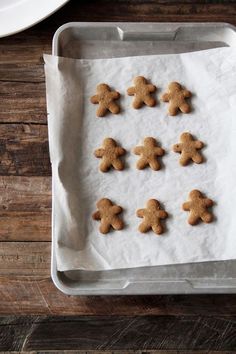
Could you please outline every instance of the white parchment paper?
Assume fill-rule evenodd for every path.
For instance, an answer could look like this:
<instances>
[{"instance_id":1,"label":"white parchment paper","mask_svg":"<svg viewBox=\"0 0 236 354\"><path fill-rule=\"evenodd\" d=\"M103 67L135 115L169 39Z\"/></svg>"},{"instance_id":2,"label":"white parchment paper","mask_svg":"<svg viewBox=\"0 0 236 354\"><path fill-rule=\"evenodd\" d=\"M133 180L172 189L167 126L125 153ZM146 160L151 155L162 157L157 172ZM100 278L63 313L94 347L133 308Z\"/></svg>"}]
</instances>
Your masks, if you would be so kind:
<instances>
[{"instance_id":1,"label":"white parchment paper","mask_svg":"<svg viewBox=\"0 0 236 354\"><path fill-rule=\"evenodd\" d=\"M236 50L229 48L219 48L205 51L174 55L149 56L91 60L77 60L44 55L45 62L50 152L53 176L53 237L55 238L57 266L60 271L73 269L98 270L231 259L236 258L236 104ZM193 227L187 224L188 213L181 210L182 203L187 200L188 193L195 188L200 190L215 201L214 213L215 221L210 224L203 224ZM146 201L151 198L159 199L170 216L167 220L165 235L157 236L152 232L143 235L136 230L142 220L135 216L136 209L145 207ZM123 218L126 225L123 231L112 232L105 236L98 232L99 222L93 221L91 215L96 209L96 201L105 196L124 208ZM137 157L130 151L147 136L154 136L166 151L162 170L155 172L150 169L140 171L135 168ZM96 148L100 147L105 137L111 137L117 140L128 152L125 158L126 168L123 172L113 171L105 174L99 171L100 160L95 158L93 153ZM171 117L167 115L168 103L160 103L159 98L171 81L179 81L195 94L192 99L193 113ZM189 131L206 144L203 152L206 162L200 165L193 164L186 167L179 166L179 155L171 151L172 145L178 142L180 134L185 131ZM138 75L146 76L158 87L157 97L159 102L155 108L146 107L135 111L131 106L132 97L126 96L126 90L132 83L132 78ZM104 81L121 93L120 105L123 111L118 115L109 115L104 118L97 118L95 113L97 106L90 103L89 98L95 93L96 85Z\"/></svg>"}]
</instances>

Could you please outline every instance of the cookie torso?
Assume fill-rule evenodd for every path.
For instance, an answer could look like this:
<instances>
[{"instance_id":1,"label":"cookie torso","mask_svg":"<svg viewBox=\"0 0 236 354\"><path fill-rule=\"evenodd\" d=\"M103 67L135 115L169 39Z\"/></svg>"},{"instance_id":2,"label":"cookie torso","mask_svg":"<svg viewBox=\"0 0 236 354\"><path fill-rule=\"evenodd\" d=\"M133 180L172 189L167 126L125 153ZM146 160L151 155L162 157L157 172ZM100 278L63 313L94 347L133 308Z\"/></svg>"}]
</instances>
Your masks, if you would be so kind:
<instances>
[{"instance_id":1,"label":"cookie torso","mask_svg":"<svg viewBox=\"0 0 236 354\"><path fill-rule=\"evenodd\" d=\"M180 139L180 143L174 145L173 147L173 151L181 154L180 160L179 161L182 166L186 166L190 161L192 161L198 164L202 163L204 160L199 150L203 148L204 144L199 140L195 140L191 134L187 132L181 134Z\"/></svg>"},{"instance_id":2,"label":"cookie torso","mask_svg":"<svg viewBox=\"0 0 236 354\"><path fill-rule=\"evenodd\" d=\"M162 96L162 101L167 102L169 102L169 108L168 110L169 114L173 116L177 114L179 110L183 113L188 113L191 111L191 107L187 101L186 102L186 98L190 98L191 96L191 92L185 89L183 89L181 85L177 82L171 82L168 87L168 91L164 94Z\"/></svg>"},{"instance_id":3,"label":"cookie torso","mask_svg":"<svg viewBox=\"0 0 236 354\"><path fill-rule=\"evenodd\" d=\"M100 164L100 168L101 172L106 172L112 167L117 170L123 170L124 166L124 164L122 160L121 161L121 156L125 154L126 153L125 149L124 149L118 145L114 139L110 138L106 138L103 142L103 146L102 147L95 150L94 154L97 158L101 158L102 160Z\"/></svg>"},{"instance_id":4,"label":"cookie torso","mask_svg":"<svg viewBox=\"0 0 236 354\"><path fill-rule=\"evenodd\" d=\"M139 169L143 169L148 166L150 166L153 170L158 171L161 167L161 165L159 161L158 162L158 157L163 156L165 152L164 149L160 148L157 144L157 140L152 137L146 137L144 140L144 145L142 146L138 146L134 148L134 153L137 155L141 155L141 156L137 163L137 168Z\"/></svg>"},{"instance_id":5,"label":"cookie torso","mask_svg":"<svg viewBox=\"0 0 236 354\"><path fill-rule=\"evenodd\" d=\"M151 229L158 235L162 234L164 230L163 226L161 222L162 219L167 219L168 215L166 211L161 209L159 201L158 201L154 199L150 199L147 203L147 204L146 208L137 210L137 216L144 219L142 223L139 226L139 230L141 233L145 233Z\"/></svg>"},{"instance_id":6,"label":"cookie torso","mask_svg":"<svg viewBox=\"0 0 236 354\"><path fill-rule=\"evenodd\" d=\"M143 104L148 105L146 106L152 107L156 105L156 101L152 96L151 94L156 91L156 86L151 84L148 84L146 78L142 77L143 76L139 76L134 78L133 83L134 81L134 86L131 87L127 89L127 91L128 95L133 96L134 96L133 102L132 104L133 108L137 109L141 108Z\"/></svg>"},{"instance_id":7,"label":"cookie torso","mask_svg":"<svg viewBox=\"0 0 236 354\"><path fill-rule=\"evenodd\" d=\"M91 103L95 104L99 104L99 105L96 112L98 117L104 117L108 110L109 111L114 114L116 114L120 112L120 108L118 104L114 101L118 99L119 99L120 95L119 92L115 91L111 91L110 87L106 84L102 83L104 84L99 84L96 89L97 93L95 95L90 98Z\"/></svg>"},{"instance_id":8,"label":"cookie torso","mask_svg":"<svg viewBox=\"0 0 236 354\"><path fill-rule=\"evenodd\" d=\"M185 202L182 207L184 211L188 211L190 212L189 216L188 221L190 225L195 225L201 220L206 223L208 223L212 222L213 218L213 213L209 212L208 208L213 206L213 202L211 199L204 197L202 193L200 191L196 190L192 190L189 194L189 201Z\"/></svg>"},{"instance_id":9,"label":"cookie torso","mask_svg":"<svg viewBox=\"0 0 236 354\"><path fill-rule=\"evenodd\" d=\"M94 220L100 220L101 222L99 229L101 233L105 234L109 232L112 227L115 230L119 230L123 229L124 225L123 222L118 216L122 211L121 207L112 203L109 199L105 198L99 200L97 204L98 209L92 216Z\"/></svg>"}]
</instances>

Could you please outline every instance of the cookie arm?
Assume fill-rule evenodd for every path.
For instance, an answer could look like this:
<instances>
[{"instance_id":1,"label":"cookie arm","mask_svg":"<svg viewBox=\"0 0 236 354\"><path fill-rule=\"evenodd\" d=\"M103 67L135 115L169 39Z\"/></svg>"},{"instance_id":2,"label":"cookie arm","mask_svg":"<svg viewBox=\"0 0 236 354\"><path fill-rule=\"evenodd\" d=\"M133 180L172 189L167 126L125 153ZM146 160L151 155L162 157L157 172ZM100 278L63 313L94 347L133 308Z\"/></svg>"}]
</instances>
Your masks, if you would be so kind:
<instances>
[{"instance_id":1,"label":"cookie arm","mask_svg":"<svg viewBox=\"0 0 236 354\"><path fill-rule=\"evenodd\" d=\"M145 209L138 209L136 212L137 217L142 218L144 217Z\"/></svg>"},{"instance_id":2,"label":"cookie arm","mask_svg":"<svg viewBox=\"0 0 236 354\"><path fill-rule=\"evenodd\" d=\"M133 151L135 155L139 155L142 154L143 148L142 146L136 146L133 150Z\"/></svg>"},{"instance_id":3,"label":"cookie arm","mask_svg":"<svg viewBox=\"0 0 236 354\"><path fill-rule=\"evenodd\" d=\"M213 206L214 203L213 200L212 200L208 198L204 199L204 205L207 207L209 207Z\"/></svg>"},{"instance_id":4,"label":"cookie arm","mask_svg":"<svg viewBox=\"0 0 236 354\"><path fill-rule=\"evenodd\" d=\"M182 209L185 211L189 211L191 207L191 202L186 202L182 204Z\"/></svg>"},{"instance_id":5,"label":"cookie arm","mask_svg":"<svg viewBox=\"0 0 236 354\"><path fill-rule=\"evenodd\" d=\"M181 152L182 150L182 144L177 144L173 145L173 146L172 148L174 152Z\"/></svg>"},{"instance_id":6,"label":"cookie arm","mask_svg":"<svg viewBox=\"0 0 236 354\"><path fill-rule=\"evenodd\" d=\"M135 94L135 87L130 87L127 89L127 93L130 97L131 96Z\"/></svg>"},{"instance_id":7,"label":"cookie arm","mask_svg":"<svg viewBox=\"0 0 236 354\"><path fill-rule=\"evenodd\" d=\"M149 92L152 93L156 91L156 86L151 84L148 84L147 87Z\"/></svg>"},{"instance_id":8,"label":"cookie arm","mask_svg":"<svg viewBox=\"0 0 236 354\"><path fill-rule=\"evenodd\" d=\"M168 93L164 93L161 98L163 102L169 102L170 98L170 95Z\"/></svg>"},{"instance_id":9,"label":"cookie arm","mask_svg":"<svg viewBox=\"0 0 236 354\"><path fill-rule=\"evenodd\" d=\"M113 99L118 99L120 97L120 93L116 91L112 91L110 94Z\"/></svg>"},{"instance_id":10,"label":"cookie arm","mask_svg":"<svg viewBox=\"0 0 236 354\"><path fill-rule=\"evenodd\" d=\"M124 148L120 147L116 147L115 152L116 150L117 155L120 156L124 155L126 152L126 150Z\"/></svg>"},{"instance_id":11,"label":"cookie arm","mask_svg":"<svg viewBox=\"0 0 236 354\"><path fill-rule=\"evenodd\" d=\"M90 98L90 102L94 104L98 104L99 102L99 96L97 95L95 95Z\"/></svg>"},{"instance_id":12,"label":"cookie arm","mask_svg":"<svg viewBox=\"0 0 236 354\"><path fill-rule=\"evenodd\" d=\"M186 98L190 98L192 96L191 92L187 90L183 90L182 92L184 97Z\"/></svg>"},{"instance_id":13,"label":"cookie arm","mask_svg":"<svg viewBox=\"0 0 236 354\"><path fill-rule=\"evenodd\" d=\"M112 206L111 211L112 209L112 212L116 215L121 213L123 209L121 209L123 208L117 205L113 205L115 206Z\"/></svg>"},{"instance_id":14,"label":"cookie arm","mask_svg":"<svg viewBox=\"0 0 236 354\"><path fill-rule=\"evenodd\" d=\"M92 218L95 220L100 220L101 218L100 211L98 210L92 214Z\"/></svg>"},{"instance_id":15,"label":"cookie arm","mask_svg":"<svg viewBox=\"0 0 236 354\"><path fill-rule=\"evenodd\" d=\"M168 213L164 210L160 210L158 214L158 217L161 219L166 219L168 217Z\"/></svg>"},{"instance_id":16,"label":"cookie arm","mask_svg":"<svg viewBox=\"0 0 236 354\"><path fill-rule=\"evenodd\" d=\"M104 149L103 148L99 148L95 150L94 153L95 157L100 158L104 155Z\"/></svg>"},{"instance_id":17,"label":"cookie arm","mask_svg":"<svg viewBox=\"0 0 236 354\"><path fill-rule=\"evenodd\" d=\"M197 141L194 142L194 145L196 149L200 149L203 148L204 145L202 141L197 140Z\"/></svg>"},{"instance_id":18,"label":"cookie arm","mask_svg":"<svg viewBox=\"0 0 236 354\"><path fill-rule=\"evenodd\" d=\"M156 154L156 155L161 156L163 156L165 152L165 150L159 147L155 147L155 150L154 150Z\"/></svg>"}]
</instances>

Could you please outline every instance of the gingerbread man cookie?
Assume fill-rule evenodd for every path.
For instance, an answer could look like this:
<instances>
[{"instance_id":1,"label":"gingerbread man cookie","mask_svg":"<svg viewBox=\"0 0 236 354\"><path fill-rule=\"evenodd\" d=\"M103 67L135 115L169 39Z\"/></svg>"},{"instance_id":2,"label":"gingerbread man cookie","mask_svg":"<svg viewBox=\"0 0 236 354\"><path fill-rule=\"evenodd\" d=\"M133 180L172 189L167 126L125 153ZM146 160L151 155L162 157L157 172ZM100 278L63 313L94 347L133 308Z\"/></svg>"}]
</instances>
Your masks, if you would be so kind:
<instances>
[{"instance_id":1,"label":"gingerbread man cookie","mask_svg":"<svg viewBox=\"0 0 236 354\"><path fill-rule=\"evenodd\" d=\"M123 229L124 225L123 221L118 217L118 213L119 214L123 211L122 207L113 204L109 199L105 198L103 198L97 202L97 206L98 210L94 212L92 216L94 220L100 220L101 222L99 229L101 233L106 234L110 231L111 227L115 230L119 230Z\"/></svg>"},{"instance_id":2,"label":"gingerbread man cookie","mask_svg":"<svg viewBox=\"0 0 236 354\"><path fill-rule=\"evenodd\" d=\"M109 111L114 114L118 114L120 112L120 108L118 104L113 101L118 100L120 96L119 92L115 91L111 91L110 87L107 84L103 83L97 86L96 91L96 95L92 96L90 99L91 103L95 104L99 104L96 113L98 117L104 117L108 110Z\"/></svg>"},{"instance_id":3,"label":"gingerbread man cookie","mask_svg":"<svg viewBox=\"0 0 236 354\"><path fill-rule=\"evenodd\" d=\"M171 116L175 116L178 112L179 109L182 113L188 113L192 110L191 109L190 105L187 103L185 99L191 97L191 92L185 89L183 89L181 85L177 82L173 82L169 84L168 88L168 92L162 95L162 101L167 102L169 102L169 107L168 111Z\"/></svg>"},{"instance_id":4,"label":"gingerbread man cookie","mask_svg":"<svg viewBox=\"0 0 236 354\"><path fill-rule=\"evenodd\" d=\"M162 219L167 219L168 215L166 211L161 209L159 201L158 201L154 199L150 199L147 203L147 207L145 209L141 209L137 210L136 215L140 218L144 218L144 220L139 226L139 230L141 233L145 233L150 230L152 229L155 233L159 235L163 233L164 229L161 222Z\"/></svg>"},{"instance_id":5,"label":"gingerbread man cookie","mask_svg":"<svg viewBox=\"0 0 236 354\"><path fill-rule=\"evenodd\" d=\"M144 140L144 145L135 147L133 151L137 155L141 155L141 156L137 163L137 168L140 169L144 169L146 166L150 166L153 170L158 171L161 167L161 165L158 159L159 156L163 156L165 152L165 150L157 146L157 141L152 137L146 137Z\"/></svg>"},{"instance_id":6,"label":"gingerbread man cookie","mask_svg":"<svg viewBox=\"0 0 236 354\"><path fill-rule=\"evenodd\" d=\"M133 108L137 109L141 108L143 104L145 104L150 107L152 107L156 105L156 100L150 94L156 91L156 86L147 83L147 81L144 77L140 76L137 77L135 77L133 81L134 85L133 87L129 87L127 90L127 94L130 96L134 96L133 102L132 104Z\"/></svg>"},{"instance_id":7,"label":"gingerbread man cookie","mask_svg":"<svg viewBox=\"0 0 236 354\"><path fill-rule=\"evenodd\" d=\"M180 143L174 145L173 147L173 151L181 154L181 156L179 161L182 166L186 166L191 160L196 163L199 164L203 162L203 157L199 151L198 150L202 149L204 145L200 140L195 140L191 134L186 132L185 132L181 134L180 139Z\"/></svg>"},{"instance_id":8,"label":"gingerbread man cookie","mask_svg":"<svg viewBox=\"0 0 236 354\"><path fill-rule=\"evenodd\" d=\"M212 222L213 218L213 214L209 212L207 208L213 206L214 202L212 200L205 197L203 195L200 191L196 190L192 190L189 194L189 198L190 200L186 202L182 205L183 210L186 211L190 211L190 214L188 219L188 223L191 225L195 225L201 220L206 223L208 223Z\"/></svg>"},{"instance_id":9,"label":"gingerbread man cookie","mask_svg":"<svg viewBox=\"0 0 236 354\"><path fill-rule=\"evenodd\" d=\"M102 158L102 160L100 164L100 171L102 172L106 172L112 167L117 170L123 170L124 166L124 164L120 158L120 157L126 153L125 149L117 145L116 141L114 139L110 138L105 138L103 142L103 147L99 148L95 150L94 155L98 158Z\"/></svg>"}]
</instances>

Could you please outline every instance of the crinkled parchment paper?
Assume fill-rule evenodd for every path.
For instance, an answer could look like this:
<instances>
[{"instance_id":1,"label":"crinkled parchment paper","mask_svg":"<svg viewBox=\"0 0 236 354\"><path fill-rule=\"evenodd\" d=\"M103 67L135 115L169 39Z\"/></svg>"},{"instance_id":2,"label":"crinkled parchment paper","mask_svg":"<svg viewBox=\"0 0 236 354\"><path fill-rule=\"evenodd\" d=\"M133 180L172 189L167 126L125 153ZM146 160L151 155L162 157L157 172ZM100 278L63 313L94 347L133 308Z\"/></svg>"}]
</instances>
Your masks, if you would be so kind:
<instances>
[{"instance_id":1,"label":"crinkled parchment paper","mask_svg":"<svg viewBox=\"0 0 236 354\"><path fill-rule=\"evenodd\" d=\"M50 152L53 176L53 236L55 240L57 266L60 271L73 269L98 270L231 259L236 258L236 50L229 48L219 48L205 51L174 55L147 56L92 60L77 60L44 55L45 62ZM144 207L146 201L151 198L155 198L161 201L170 216L166 224L166 233L159 237L152 233L142 234L136 231L141 220L135 216L136 209ZM210 224L203 224L193 227L187 224L188 213L181 210L181 205L187 198L189 192L195 188L199 189L215 201L214 213L215 221ZM126 225L123 231L112 232L105 236L98 232L99 223L92 220L91 215L96 208L95 204L101 197L107 197L124 208L123 217ZM155 172L150 169L140 171L135 168L137 157L130 151L147 136L154 136L166 151L162 170ZM125 159L126 167L123 172L113 171L103 174L99 170L99 160L94 157L93 153L96 148L100 147L105 137L111 137L117 140L128 152ZM194 93L192 100L193 113L171 117L167 115L168 104L159 101L159 96L165 91L169 81L179 81ZM206 144L203 152L206 162L200 165L193 164L182 168L178 163L179 155L171 151L172 145L178 142L180 134L185 131L189 131ZM132 84L132 78L142 74L158 86L157 96L159 103L155 108L145 107L137 111L131 107L132 97L126 96L126 89ZM123 111L118 115L109 115L104 118L96 118L96 106L90 103L89 97L95 93L96 84L106 82L121 93L120 103Z\"/></svg>"}]
</instances>

